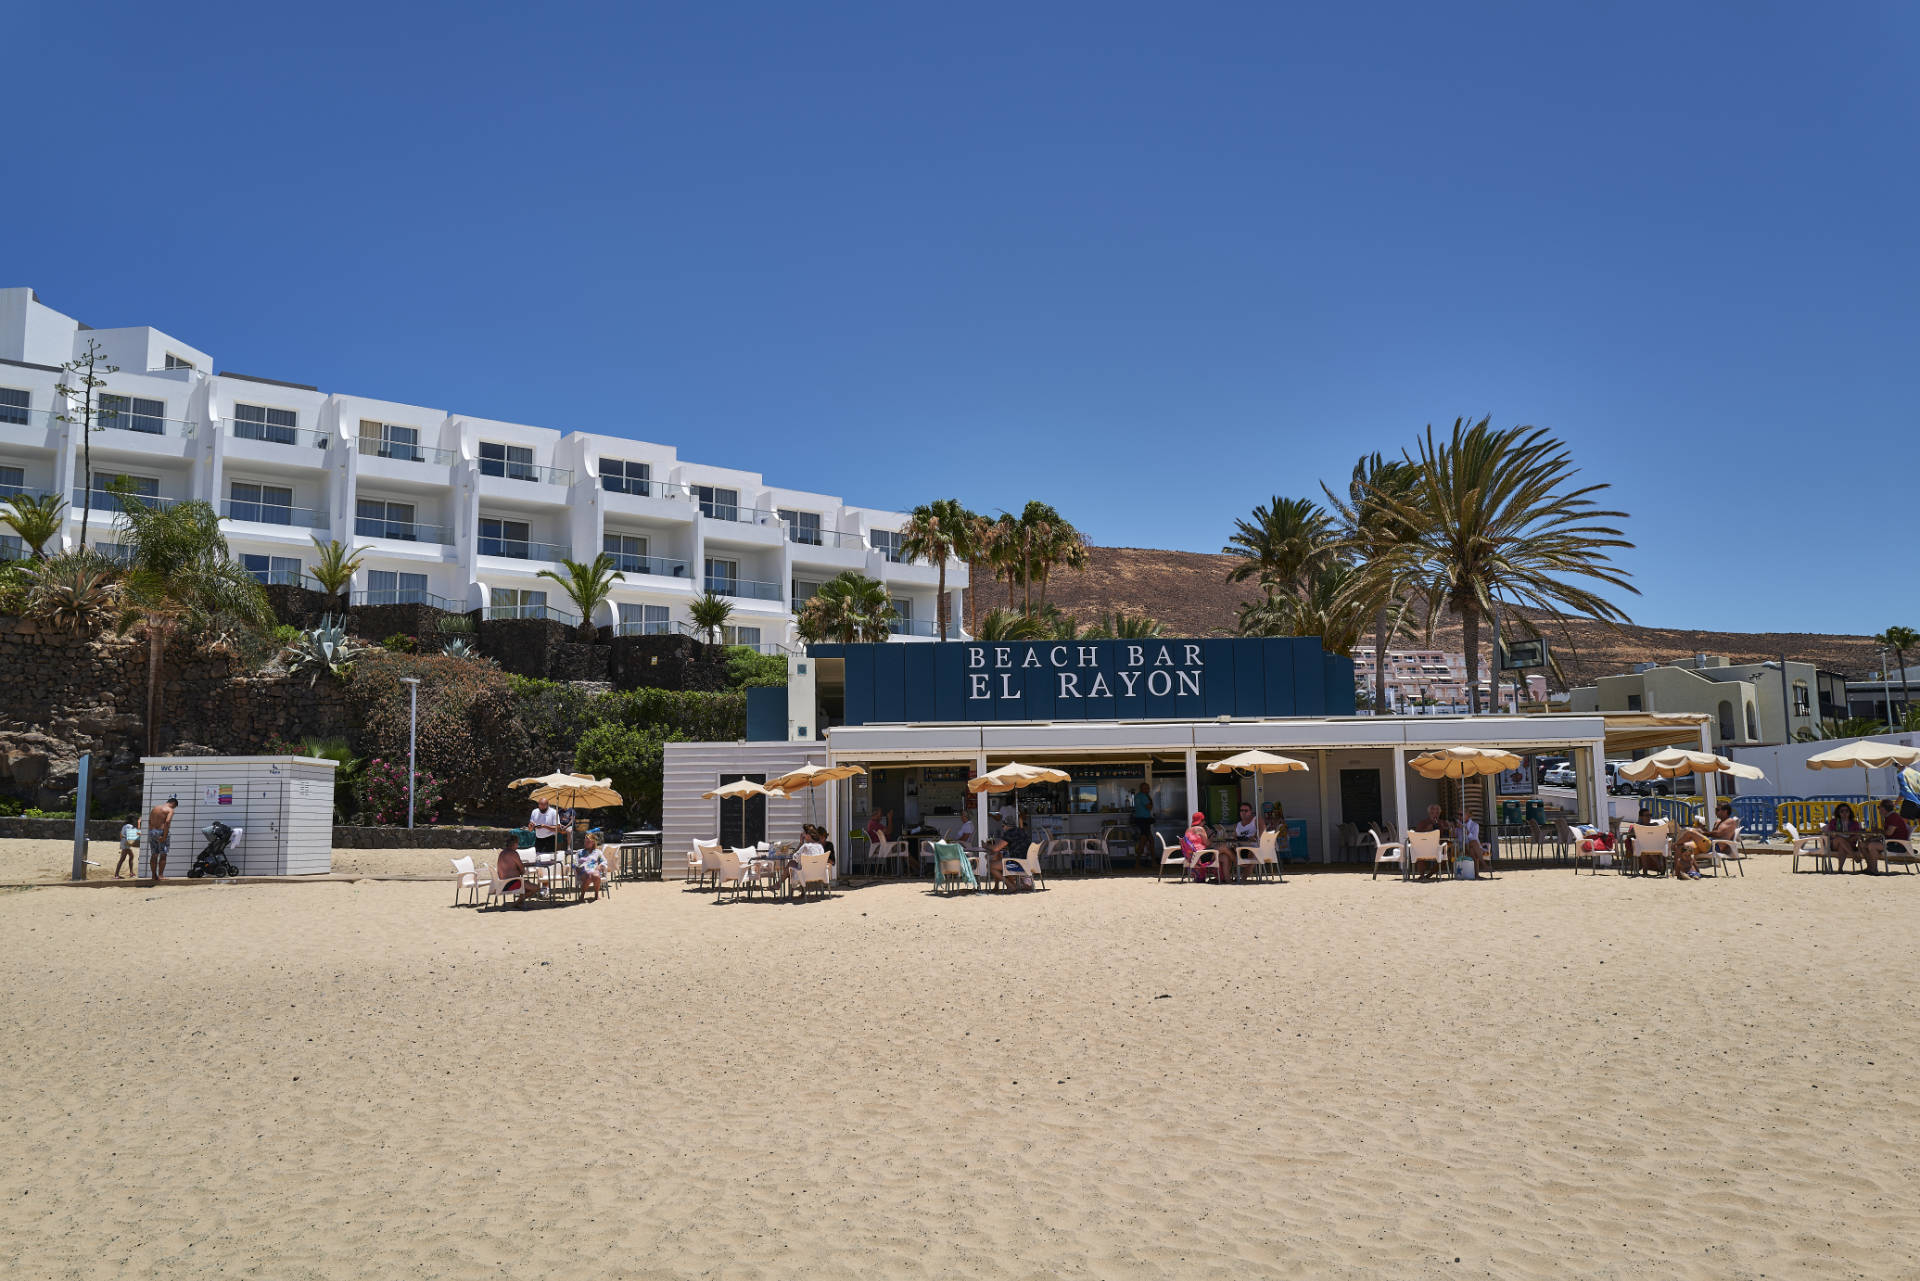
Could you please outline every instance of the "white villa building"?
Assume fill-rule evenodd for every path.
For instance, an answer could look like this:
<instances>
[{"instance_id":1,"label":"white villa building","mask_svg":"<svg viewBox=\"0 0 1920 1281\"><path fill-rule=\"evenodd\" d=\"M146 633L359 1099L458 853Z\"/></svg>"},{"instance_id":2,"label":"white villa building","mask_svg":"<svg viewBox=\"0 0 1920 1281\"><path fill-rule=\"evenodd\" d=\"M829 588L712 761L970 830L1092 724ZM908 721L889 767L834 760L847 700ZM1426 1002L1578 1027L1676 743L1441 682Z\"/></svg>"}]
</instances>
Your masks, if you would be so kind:
<instances>
[{"instance_id":1,"label":"white villa building","mask_svg":"<svg viewBox=\"0 0 1920 1281\"><path fill-rule=\"evenodd\" d=\"M157 503L204 499L222 512L231 549L265 583L301 583L315 556L314 537L363 552L352 603L421 603L496 617L549 617L577 623L564 594L538 571L609 551L625 575L602 622L630 634L686 630L690 600L708 588L731 599L731 642L771 647L792 642L794 612L823 582L848 569L881 581L895 600L897 637L932 639L936 629L936 566L900 556L904 513L849 506L837 497L769 486L758 473L683 461L672 446L622 437L501 422L437 408L396 403L215 370L214 357L151 327L93 329L48 307L23 287L0 289L0 499L21 492L65 495L72 503L63 547L76 546L85 488L76 410L54 388L67 378L60 369L94 339L117 371L106 377L104 429L92 434L95 542L111 553L114 497L104 489L118 476ZM967 586L967 567L954 561L945 572L950 594ZM20 553L15 540L0 540L0 558Z\"/></svg>"}]
</instances>

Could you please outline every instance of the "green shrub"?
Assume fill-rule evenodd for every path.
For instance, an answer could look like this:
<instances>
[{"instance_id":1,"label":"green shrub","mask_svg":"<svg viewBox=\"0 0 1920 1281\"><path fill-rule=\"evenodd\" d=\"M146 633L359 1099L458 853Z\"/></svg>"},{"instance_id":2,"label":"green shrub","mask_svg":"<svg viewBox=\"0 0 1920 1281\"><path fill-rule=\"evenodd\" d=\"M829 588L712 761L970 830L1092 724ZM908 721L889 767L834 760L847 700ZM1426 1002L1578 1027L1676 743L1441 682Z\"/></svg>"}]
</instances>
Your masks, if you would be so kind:
<instances>
[{"instance_id":1,"label":"green shrub","mask_svg":"<svg viewBox=\"0 0 1920 1281\"><path fill-rule=\"evenodd\" d=\"M20 816L24 803L17 798L6 796L0 796L0 817L7 817Z\"/></svg>"},{"instance_id":2,"label":"green shrub","mask_svg":"<svg viewBox=\"0 0 1920 1281\"><path fill-rule=\"evenodd\" d=\"M350 740L359 756L404 762L407 757L409 716L407 687L400 677L418 676L417 768L442 780L444 805L456 822L473 812L492 813L520 803L506 791L505 783L529 771L522 767L537 763L545 773L553 763L532 761L526 728L517 720L514 692L507 676L492 662L432 655L402 655L374 649L357 661L346 683L349 708L356 726Z\"/></svg>"},{"instance_id":3,"label":"green shrub","mask_svg":"<svg viewBox=\"0 0 1920 1281\"><path fill-rule=\"evenodd\" d=\"M417 650L417 642L413 636L402 633L396 633L385 638L382 642L382 646L390 652L411 654Z\"/></svg>"},{"instance_id":4,"label":"green shrub","mask_svg":"<svg viewBox=\"0 0 1920 1281\"><path fill-rule=\"evenodd\" d=\"M586 731L577 744L576 769L610 781L622 797L630 822L658 821L661 813L663 782L663 744L681 739L678 733L661 734L654 730L603 722Z\"/></svg>"},{"instance_id":5,"label":"green shrub","mask_svg":"<svg viewBox=\"0 0 1920 1281\"><path fill-rule=\"evenodd\" d=\"M27 818L72 820L77 815L75 810L45 810L35 807L25 807L19 816Z\"/></svg>"},{"instance_id":6,"label":"green shrub","mask_svg":"<svg viewBox=\"0 0 1920 1281\"><path fill-rule=\"evenodd\" d=\"M746 695L740 691L719 692L681 691L645 688L609 694L596 701L604 719L637 729L651 729L691 741L727 741L744 739L746 728Z\"/></svg>"},{"instance_id":7,"label":"green shrub","mask_svg":"<svg viewBox=\"0 0 1920 1281\"><path fill-rule=\"evenodd\" d=\"M282 649L297 643L303 635L301 628L290 624L281 624L273 627L270 637L276 647Z\"/></svg>"},{"instance_id":8,"label":"green shrub","mask_svg":"<svg viewBox=\"0 0 1920 1281\"><path fill-rule=\"evenodd\" d=\"M31 583L26 562L0 562L0 616L19 616L25 613Z\"/></svg>"},{"instance_id":9,"label":"green shrub","mask_svg":"<svg viewBox=\"0 0 1920 1281\"><path fill-rule=\"evenodd\" d=\"M736 690L755 687L786 687L788 678L788 666L785 654L763 654L748 646L731 646L725 652L729 688Z\"/></svg>"}]
</instances>

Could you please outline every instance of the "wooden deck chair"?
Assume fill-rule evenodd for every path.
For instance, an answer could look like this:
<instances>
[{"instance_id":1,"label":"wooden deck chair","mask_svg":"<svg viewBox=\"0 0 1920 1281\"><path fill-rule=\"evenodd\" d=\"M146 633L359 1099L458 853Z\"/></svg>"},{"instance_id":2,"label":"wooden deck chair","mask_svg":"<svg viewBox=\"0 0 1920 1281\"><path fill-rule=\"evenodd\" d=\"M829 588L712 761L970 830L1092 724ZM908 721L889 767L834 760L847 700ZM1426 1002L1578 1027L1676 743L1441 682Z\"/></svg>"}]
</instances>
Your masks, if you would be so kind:
<instances>
[{"instance_id":1,"label":"wooden deck chair","mask_svg":"<svg viewBox=\"0 0 1920 1281\"><path fill-rule=\"evenodd\" d=\"M944 890L964 884L970 890L977 890L979 886L975 877L971 860L959 844L941 841L932 843L932 857L936 890Z\"/></svg>"},{"instance_id":2,"label":"wooden deck chair","mask_svg":"<svg viewBox=\"0 0 1920 1281\"><path fill-rule=\"evenodd\" d=\"M1382 864L1391 864L1396 871L1404 871L1406 851L1403 844L1396 842L1383 842L1378 831L1371 828L1362 835L1372 850L1372 879L1377 879L1379 869Z\"/></svg>"},{"instance_id":3,"label":"wooden deck chair","mask_svg":"<svg viewBox=\"0 0 1920 1281\"><path fill-rule=\"evenodd\" d=\"M1451 844L1438 831L1430 832L1408 832L1407 844L1412 870L1416 877L1421 875L1422 869L1430 866L1435 877L1445 879L1451 879Z\"/></svg>"}]
</instances>

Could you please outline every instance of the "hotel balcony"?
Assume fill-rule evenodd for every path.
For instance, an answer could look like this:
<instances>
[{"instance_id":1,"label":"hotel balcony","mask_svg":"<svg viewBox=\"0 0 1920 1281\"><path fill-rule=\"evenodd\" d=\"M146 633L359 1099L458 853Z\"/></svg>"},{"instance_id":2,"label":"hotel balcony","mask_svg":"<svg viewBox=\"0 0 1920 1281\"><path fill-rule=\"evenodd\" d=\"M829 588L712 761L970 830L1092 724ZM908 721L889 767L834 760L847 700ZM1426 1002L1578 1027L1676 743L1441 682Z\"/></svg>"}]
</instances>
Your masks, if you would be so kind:
<instances>
[{"instance_id":1,"label":"hotel balcony","mask_svg":"<svg viewBox=\"0 0 1920 1281\"><path fill-rule=\"evenodd\" d=\"M837 572L847 570L866 571L869 551L864 534L806 530L791 526L786 533L792 560L795 565L817 566Z\"/></svg>"},{"instance_id":2,"label":"hotel balcony","mask_svg":"<svg viewBox=\"0 0 1920 1281\"><path fill-rule=\"evenodd\" d=\"M329 517L325 511L252 501L228 500L221 505L221 516L236 522L323 531L329 529Z\"/></svg>"},{"instance_id":3,"label":"hotel balcony","mask_svg":"<svg viewBox=\"0 0 1920 1281\"><path fill-rule=\"evenodd\" d=\"M771 548L779 546L786 538L786 526L777 511L702 500L697 504L704 521L703 536L708 543Z\"/></svg>"},{"instance_id":4,"label":"hotel balcony","mask_svg":"<svg viewBox=\"0 0 1920 1281\"><path fill-rule=\"evenodd\" d=\"M610 514L634 516L685 526L698 514L687 486L667 482L631 480L620 481L615 478L601 477L601 502L604 511Z\"/></svg>"},{"instance_id":5,"label":"hotel balcony","mask_svg":"<svg viewBox=\"0 0 1920 1281\"><path fill-rule=\"evenodd\" d=\"M691 583L690 565L686 561L650 556L638 556L610 553L618 570L627 575L643 575L679 579Z\"/></svg>"},{"instance_id":6,"label":"hotel balcony","mask_svg":"<svg viewBox=\"0 0 1920 1281\"><path fill-rule=\"evenodd\" d=\"M567 559L568 548L562 545L529 540L510 539L482 536L477 539L477 553L482 556L491 556L522 560L557 562Z\"/></svg>"},{"instance_id":7,"label":"hotel balcony","mask_svg":"<svg viewBox=\"0 0 1920 1281\"><path fill-rule=\"evenodd\" d=\"M121 498L113 493L96 489L92 494L91 508L93 512L119 513L124 509ZM187 500L154 496L136 495L130 500L142 506L165 510ZM87 491L81 487L73 489L68 514L73 519L79 519L81 512L87 505Z\"/></svg>"},{"instance_id":8,"label":"hotel balcony","mask_svg":"<svg viewBox=\"0 0 1920 1281\"><path fill-rule=\"evenodd\" d=\"M313 430L249 420L221 419L226 457L258 462L281 468L326 469L334 456L330 449L333 439L330 435Z\"/></svg>"},{"instance_id":9,"label":"hotel balcony","mask_svg":"<svg viewBox=\"0 0 1920 1281\"><path fill-rule=\"evenodd\" d=\"M705 578L705 589L715 594L732 598L780 603L784 599L781 584L710 575Z\"/></svg>"},{"instance_id":10,"label":"hotel balcony","mask_svg":"<svg viewBox=\"0 0 1920 1281\"><path fill-rule=\"evenodd\" d=\"M382 590L365 589L351 593L350 603L356 605L423 605L451 613L466 613L466 606L422 589L410 588Z\"/></svg>"},{"instance_id":11,"label":"hotel balcony","mask_svg":"<svg viewBox=\"0 0 1920 1281\"><path fill-rule=\"evenodd\" d=\"M559 622L571 627L577 627L580 623L580 616L550 605L524 605L502 606L487 605L483 611L483 620L542 619Z\"/></svg>"},{"instance_id":12,"label":"hotel balcony","mask_svg":"<svg viewBox=\"0 0 1920 1281\"><path fill-rule=\"evenodd\" d=\"M934 620L918 619L910 619L895 617L890 621L889 629L892 634L897 635L931 638L937 637L937 625Z\"/></svg>"},{"instance_id":13,"label":"hotel balcony","mask_svg":"<svg viewBox=\"0 0 1920 1281\"><path fill-rule=\"evenodd\" d=\"M512 503L563 506L570 502L573 474L571 470L514 461L484 458L479 460L478 492L482 498L496 498Z\"/></svg>"},{"instance_id":14,"label":"hotel balcony","mask_svg":"<svg viewBox=\"0 0 1920 1281\"><path fill-rule=\"evenodd\" d=\"M361 516L356 518L354 530L356 537L376 538L443 545L453 545L452 530L447 526L422 522L395 521L381 518Z\"/></svg>"},{"instance_id":15,"label":"hotel balcony","mask_svg":"<svg viewBox=\"0 0 1920 1281\"><path fill-rule=\"evenodd\" d=\"M357 471L360 477L412 486L444 487L451 483L451 470L460 459L456 451L365 436L356 437Z\"/></svg>"},{"instance_id":16,"label":"hotel balcony","mask_svg":"<svg viewBox=\"0 0 1920 1281\"><path fill-rule=\"evenodd\" d=\"M23 409L12 406L0 406L0 444L10 448L37 451L53 451L57 449L63 424L58 421L53 411L44 409Z\"/></svg>"},{"instance_id":17,"label":"hotel balcony","mask_svg":"<svg viewBox=\"0 0 1920 1281\"><path fill-rule=\"evenodd\" d=\"M4 504L14 496L22 496L33 498L52 496L52 491L29 485L0 484L0 504Z\"/></svg>"},{"instance_id":18,"label":"hotel balcony","mask_svg":"<svg viewBox=\"0 0 1920 1281\"><path fill-rule=\"evenodd\" d=\"M195 423L183 420L167 419L125 410L96 415L96 422L99 428L92 436L91 447L94 454L118 457L187 459L195 433ZM77 435L79 424L74 423L73 428Z\"/></svg>"}]
</instances>

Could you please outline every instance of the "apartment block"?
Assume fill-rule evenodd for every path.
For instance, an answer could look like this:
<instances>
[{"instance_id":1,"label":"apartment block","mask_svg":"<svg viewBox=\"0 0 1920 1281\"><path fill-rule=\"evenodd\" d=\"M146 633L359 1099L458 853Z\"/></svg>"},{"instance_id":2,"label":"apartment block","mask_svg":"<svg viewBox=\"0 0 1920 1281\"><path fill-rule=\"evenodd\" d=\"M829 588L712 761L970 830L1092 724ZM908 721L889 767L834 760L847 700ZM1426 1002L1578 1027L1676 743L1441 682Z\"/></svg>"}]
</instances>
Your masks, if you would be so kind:
<instances>
[{"instance_id":1,"label":"apartment block","mask_svg":"<svg viewBox=\"0 0 1920 1281\"><path fill-rule=\"evenodd\" d=\"M1432 711L1462 711L1468 706L1466 665L1464 652L1390 648L1386 653L1386 683L1387 705L1383 712L1410 714ZM1479 680L1480 706L1501 708L1515 711L1515 692L1511 676L1503 679L1497 692L1492 686L1490 664L1483 659ZM1370 697L1375 687L1375 654L1372 646L1363 644L1353 654L1356 688ZM1548 695L1545 675L1530 672L1526 678L1526 697L1530 702L1543 703Z\"/></svg>"},{"instance_id":2,"label":"apartment block","mask_svg":"<svg viewBox=\"0 0 1920 1281\"><path fill-rule=\"evenodd\" d=\"M539 572L610 552L623 574L599 623L629 634L690 630L689 602L708 589L727 597L734 609L729 641L771 648L794 643L794 613L827 579L851 569L883 582L894 601L898 639L934 638L938 568L900 553L905 512L850 506L835 496L770 486L757 472L682 460L673 446L613 435L555 430L217 370L214 357L151 327L93 329L47 306L28 288L0 289L0 498L18 492L62 494L72 501L63 546L77 546L82 508L91 495L94 542L112 553L116 489L130 487L146 503L206 500L221 513L231 549L263 583L311 583L316 540L336 540L364 555L351 592L354 603L421 603L496 617L543 617L578 623L562 590ZM93 476L82 467L80 409L54 389L91 338L111 365L91 442ZM967 567L950 561L945 574L950 594L966 587ZM20 554L17 541L0 540L0 556Z\"/></svg>"}]
</instances>

